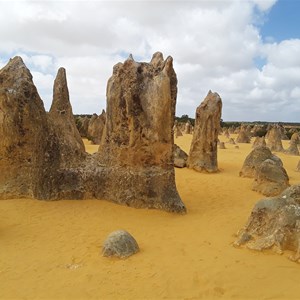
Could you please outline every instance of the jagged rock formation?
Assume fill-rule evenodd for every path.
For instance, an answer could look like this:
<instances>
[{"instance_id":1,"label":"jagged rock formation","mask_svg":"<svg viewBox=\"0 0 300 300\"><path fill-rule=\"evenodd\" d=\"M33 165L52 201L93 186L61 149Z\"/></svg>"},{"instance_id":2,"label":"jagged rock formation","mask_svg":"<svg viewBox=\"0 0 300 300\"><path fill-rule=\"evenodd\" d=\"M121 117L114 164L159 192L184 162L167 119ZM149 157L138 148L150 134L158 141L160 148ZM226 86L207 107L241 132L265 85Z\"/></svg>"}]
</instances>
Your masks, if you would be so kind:
<instances>
[{"instance_id":1,"label":"jagged rock formation","mask_svg":"<svg viewBox=\"0 0 300 300\"><path fill-rule=\"evenodd\" d=\"M292 155L294 155L299 156L300 155L299 152L297 144L297 141L296 140L292 140L291 139L289 148L285 150L285 153Z\"/></svg>"},{"instance_id":2,"label":"jagged rock formation","mask_svg":"<svg viewBox=\"0 0 300 300\"><path fill-rule=\"evenodd\" d=\"M102 113L98 116L97 114L93 114L93 115L89 122L88 131L88 136L91 141L95 144L100 144L101 142L102 137L105 125L106 119L106 115L105 110L102 110Z\"/></svg>"},{"instance_id":3,"label":"jagged rock formation","mask_svg":"<svg viewBox=\"0 0 300 300\"><path fill-rule=\"evenodd\" d=\"M82 140L74 120L72 109L69 98L69 93L67 84L66 71L64 68L60 68L58 72L54 82L53 93L53 101L48 115L51 122L56 135L60 140L59 142L60 146L60 159L61 163L71 163L72 159L73 160L79 161L85 154L85 148Z\"/></svg>"},{"instance_id":4,"label":"jagged rock formation","mask_svg":"<svg viewBox=\"0 0 300 300\"><path fill-rule=\"evenodd\" d=\"M248 133L247 128L242 127L239 132L237 137L236 140L237 143L250 143L251 139L250 140L249 131Z\"/></svg>"},{"instance_id":5,"label":"jagged rock formation","mask_svg":"<svg viewBox=\"0 0 300 300\"><path fill-rule=\"evenodd\" d=\"M247 248L260 251L268 249L272 249L280 254L285 250L289 250L295 252L295 254L289 258L295 261L300 262L300 239L299 235L300 229L300 185L295 185L286 189L280 196L267 199L263 199L256 203L247 222L238 234L238 237L234 245L239 246L245 245Z\"/></svg>"},{"instance_id":6,"label":"jagged rock formation","mask_svg":"<svg viewBox=\"0 0 300 300\"><path fill-rule=\"evenodd\" d=\"M264 136L262 137L257 136L254 141L252 147L253 148L255 148L259 146L263 146L266 147L265 137Z\"/></svg>"},{"instance_id":7,"label":"jagged rock formation","mask_svg":"<svg viewBox=\"0 0 300 300\"><path fill-rule=\"evenodd\" d=\"M118 230L111 233L104 242L102 251L102 255L106 257L113 257L111 256L122 258L126 258L132 255L137 253L139 251L139 247L136 241L132 235L126 231L124 230Z\"/></svg>"},{"instance_id":8,"label":"jagged rock formation","mask_svg":"<svg viewBox=\"0 0 300 300\"><path fill-rule=\"evenodd\" d=\"M283 152L284 151L281 140L282 134L280 127L275 125L269 130L267 135L268 141L268 143L267 144L271 151L279 152Z\"/></svg>"},{"instance_id":9,"label":"jagged rock formation","mask_svg":"<svg viewBox=\"0 0 300 300\"><path fill-rule=\"evenodd\" d=\"M123 64L119 63L114 66L113 74L108 82L107 91L107 117L104 131L98 154L98 161L105 167L106 175L104 184L106 189L100 193L101 197L120 203L136 207L150 207L179 212L185 212L185 208L176 189L173 161L173 138L172 130L174 123L177 92L177 81L176 74L173 68L173 61L170 56L165 60L160 52L154 54L150 63L136 63L131 56Z\"/></svg>"},{"instance_id":10,"label":"jagged rock formation","mask_svg":"<svg viewBox=\"0 0 300 300\"><path fill-rule=\"evenodd\" d=\"M259 146L255 148L254 148L246 158L239 174L239 176L244 177L255 178L258 167L266 160L269 159L274 161L277 165L281 166L283 165L281 161L277 156L273 155L269 148L263 146Z\"/></svg>"},{"instance_id":11,"label":"jagged rock formation","mask_svg":"<svg viewBox=\"0 0 300 300\"><path fill-rule=\"evenodd\" d=\"M46 113L41 99L32 80L32 76L20 57L15 57L9 61L7 65L0 70L0 175L0 198L30 197L34 197L35 184L38 173L37 169L41 167L41 162L48 160L47 137L49 133ZM52 154L49 153L49 159Z\"/></svg>"},{"instance_id":12,"label":"jagged rock formation","mask_svg":"<svg viewBox=\"0 0 300 300\"><path fill-rule=\"evenodd\" d=\"M171 57L164 61L161 53L156 53L150 64L134 62L131 58L123 64L117 64L114 68L114 73L108 83L108 121L105 126L103 139L98 155L89 155L85 152L74 122L68 92L64 69L59 70L54 87L54 97L51 110L47 116L42 102L33 83L31 74L19 57L14 58L0 72L0 133L1 137L0 144L0 198L30 197L47 200L96 198L108 200L135 207L157 208L175 212L186 212L185 208L178 194L175 183L173 160L173 138L172 129L174 120L177 89L177 81Z\"/></svg>"},{"instance_id":13,"label":"jagged rock formation","mask_svg":"<svg viewBox=\"0 0 300 300\"><path fill-rule=\"evenodd\" d=\"M174 151L174 166L179 168L183 168L186 167L188 156L186 152L181 149L178 145L174 144L174 148L173 153Z\"/></svg>"},{"instance_id":14,"label":"jagged rock formation","mask_svg":"<svg viewBox=\"0 0 300 300\"><path fill-rule=\"evenodd\" d=\"M200 172L208 172L210 173L218 171L217 154L217 149L218 135L220 126L220 122L222 106L222 101L220 97L217 93L212 93L210 90L202 103L197 107L195 121L195 127L188 160L188 167Z\"/></svg>"},{"instance_id":15,"label":"jagged rock formation","mask_svg":"<svg viewBox=\"0 0 300 300\"><path fill-rule=\"evenodd\" d=\"M252 188L252 190L259 192L266 196L274 196L278 195L289 186L289 178L286 171L283 166L279 165L274 161L269 158L261 163L258 167L256 171L255 178Z\"/></svg>"}]
</instances>

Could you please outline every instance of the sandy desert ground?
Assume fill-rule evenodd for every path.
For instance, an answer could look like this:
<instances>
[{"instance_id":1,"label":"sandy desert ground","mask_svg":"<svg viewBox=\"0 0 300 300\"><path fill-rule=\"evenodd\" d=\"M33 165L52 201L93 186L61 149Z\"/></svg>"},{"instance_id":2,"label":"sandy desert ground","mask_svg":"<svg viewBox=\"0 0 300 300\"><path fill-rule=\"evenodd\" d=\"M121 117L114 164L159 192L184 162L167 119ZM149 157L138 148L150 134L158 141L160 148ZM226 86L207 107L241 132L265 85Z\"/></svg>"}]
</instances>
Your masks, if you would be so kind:
<instances>
[{"instance_id":1,"label":"sandy desert ground","mask_svg":"<svg viewBox=\"0 0 300 300\"><path fill-rule=\"evenodd\" d=\"M251 150L251 144L239 144L240 149L235 149L233 145L226 144L227 148L218 152L218 159L221 172L217 174L201 174L189 169L176 169L177 188L188 210L187 215L177 215L155 210L144 210L125 207L99 200L45 202L36 200L26 199L4 200L0 201L0 299L213 299L217 298L230 299L300 299L300 265L288 260L289 252L280 256L269 251L261 253L232 247L236 232L244 225L254 204L264 196L250 190L253 179L239 178L238 173L246 156ZM137 239L141 249L139 253L125 260L109 259L101 256L101 245L108 234L117 229L126 229ZM300 175L295 169L300 157L279 154L290 177L290 184L300 183ZM187 152L192 136L186 135L174 141ZM92 152L97 150L97 146L87 144L87 151ZM283 146L288 147L286 140Z\"/></svg>"}]
</instances>

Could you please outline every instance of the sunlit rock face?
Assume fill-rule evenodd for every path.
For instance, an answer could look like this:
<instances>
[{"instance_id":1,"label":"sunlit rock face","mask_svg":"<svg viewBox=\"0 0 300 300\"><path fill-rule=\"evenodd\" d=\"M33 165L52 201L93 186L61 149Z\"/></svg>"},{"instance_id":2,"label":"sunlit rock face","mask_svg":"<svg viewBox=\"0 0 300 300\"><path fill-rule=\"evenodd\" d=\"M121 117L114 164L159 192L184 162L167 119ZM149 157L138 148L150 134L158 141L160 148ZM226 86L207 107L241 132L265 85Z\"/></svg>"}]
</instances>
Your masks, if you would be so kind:
<instances>
[{"instance_id":1,"label":"sunlit rock face","mask_svg":"<svg viewBox=\"0 0 300 300\"><path fill-rule=\"evenodd\" d=\"M107 84L107 116L103 136L98 153L98 159L107 171L107 178L104 190L100 191L100 196L113 201L131 206L160 208L170 211L185 212L185 208L176 190L173 160L173 134L172 130L174 123L176 98L177 94L177 81L176 74L173 68L173 61L170 56L165 60L160 52L154 54L150 63L141 63L134 61L131 56L124 62L114 66L113 74Z\"/></svg>"},{"instance_id":2,"label":"sunlit rock face","mask_svg":"<svg viewBox=\"0 0 300 300\"><path fill-rule=\"evenodd\" d=\"M195 124L193 136L188 161L188 167L200 172L207 172L212 173L218 171L217 152L218 135L220 130L220 124L222 105L222 101L220 97L217 93L212 93L210 90L208 94L202 103L197 107L196 112Z\"/></svg>"}]
</instances>

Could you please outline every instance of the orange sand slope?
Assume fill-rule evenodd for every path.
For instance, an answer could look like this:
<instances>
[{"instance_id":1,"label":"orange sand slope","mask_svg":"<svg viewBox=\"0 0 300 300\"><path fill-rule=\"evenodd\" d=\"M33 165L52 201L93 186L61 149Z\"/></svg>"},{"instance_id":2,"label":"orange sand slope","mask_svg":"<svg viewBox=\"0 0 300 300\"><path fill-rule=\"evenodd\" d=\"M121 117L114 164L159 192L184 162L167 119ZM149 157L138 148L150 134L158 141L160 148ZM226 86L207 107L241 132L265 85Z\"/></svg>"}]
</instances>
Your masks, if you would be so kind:
<instances>
[{"instance_id":1,"label":"orange sand slope","mask_svg":"<svg viewBox=\"0 0 300 300\"><path fill-rule=\"evenodd\" d=\"M251 151L251 144L240 144L240 149L235 149L233 145L226 144L228 149L218 151L219 165L221 172L217 174L201 174L189 169L176 169L176 179L178 190L188 210L188 214L183 216L155 210L138 210L99 200L45 202L36 200L20 199L0 201L1 208L0 225L0 299L7 299L173 299L211 299L215 298L256 299L300 299L300 266L286 259L290 253L286 253L282 256L269 252L260 253L233 247L234 235L245 223L254 204L263 196L251 190L252 179L239 178L238 173L246 156ZM109 259L101 256L101 245L108 234L117 229L127 229L137 240L141 248L141 252L125 260ZM279 154L290 177L290 184L300 183L300 174L294 171L300 157ZM187 151L191 141L191 134L177 138L176 143ZM88 151L96 151L98 147L89 145Z\"/></svg>"}]
</instances>

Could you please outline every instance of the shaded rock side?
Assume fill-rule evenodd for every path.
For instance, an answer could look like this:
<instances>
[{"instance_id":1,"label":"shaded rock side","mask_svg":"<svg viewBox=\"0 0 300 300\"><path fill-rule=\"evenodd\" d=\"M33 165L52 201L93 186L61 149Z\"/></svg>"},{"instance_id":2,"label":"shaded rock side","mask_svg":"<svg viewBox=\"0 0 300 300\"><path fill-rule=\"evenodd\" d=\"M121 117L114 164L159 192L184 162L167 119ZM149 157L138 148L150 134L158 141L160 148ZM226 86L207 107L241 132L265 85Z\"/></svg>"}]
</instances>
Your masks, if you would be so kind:
<instances>
[{"instance_id":1,"label":"shaded rock side","mask_svg":"<svg viewBox=\"0 0 300 300\"><path fill-rule=\"evenodd\" d=\"M174 144L174 166L179 168L183 168L187 166L186 165L188 157L187 153L181 149L178 145Z\"/></svg>"},{"instance_id":2,"label":"shaded rock side","mask_svg":"<svg viewBox=\"0 0 300 300\"><path fill-rule=\"evenodd\" d=\"M80 161L85 155L85 147L79 132L76 126L69 98L69 94L66 75L66 70L63 68L59 68L57 75L54 82L53 91L53 101L48 115L52 128L56 135L59 140L59 145L60 167L67 165L71 165L75 162Z\"/></svg>"},{"instance_id":3,"label":"shaded rock side","mask_svg":"<svg viewBox=\"0 0 300 300\"><path fill-rule=\"evenodd\" d=\"M299 150L297 145L297 141L295 140L291 140L290 143L289 148L285 150L285 153L292 155L294 155L299 156L300 154L299 155Z\"/></svg>"},{"instance_id":4,"label":"shaded rock side","mask_svg":"<svg viewBox=\"0 0 300 300\"><path fill-rule=\"evenodd\" d=\"M268 159L270 159L280 166L283 166L282 162L279 157L278 157L273 154L272 153L268 147L260 146L258 146L252 150L246 158L243 164L241 171L239 172L239 176L244 177L254 178L256 174L257 169L261 164L263 162Z\"/></svg>"},{"instance_id":5,"label":"shaded rock side","mask_svg":"<svg viewBox=\"0 0 300 300\"><path fill-rule=\"evenodd\" d=\"M135 207L161 208L168 211L185 212L185 208L178 194L175 183L173 152L174 139L172 129L174 124L175 108L177 93L177 80L171 57L164 60L161 53L155 53L150 63L136 63L131 56L124 62L114 66L113 74L107 83L107 116L103 136L97 156L99 161L107 171L107 178L105 187L98 195L98 197Z\"/></svg>"},{"instance_id":6,"label":"shaded rock side","mask_svg":"<svg viewBox=\"0 0 300 300\"><path fill-rule=\"evenodd\" d=\"M257 136L254 141L252 147L253 148L255 148L259 146L263 146L266 147L265 137L264 136L262 137Z\"/></svg>"},{"instance_id":7,"label":"shaded rock side","mask_svg":"<svg viewBox=\"0 0 300 300\"><path fill-rule=\"evenodd\" d=\"M239 132L237 137L236 140L237 143L250 143L251 139L249 135L249 132L246 131L246 129L241 129L240 132Z\"/></svg>"},{"instance_id":8,"label":"shaded rock side","mask_svg":"<svg viewBox=\"0 0 300 300\"><path fill-rule=\"evenodd\" d=\"M280 196L261 200L256 203L247 222L243 228L239 231L235 246L245 246L250 249L259 251L271 249L280 254L285 250L289 250L295 252L290 258L291 260L299 262L300 256L300 192L300 185L295 185L286 189Z\"/></svg>"},{"instance_id":9,"label":"shaded rock side","mask_svg":"<svg viewBox=\"0 0 300 300\"><path fill-rule=\"evenodd\" d=\"M222 106L222 101L220 97L217 93L213 93L209 90L208 94L202 103L197 107L196 111L194 132L189 155L188 162L188 167L200 172L208 172L210 173L218 171L217 154L217 150L218 134L220 130L220 122Z\"/></svg>"},{"instance_id":10,"label":"shaded rock side","mask_svg":"<svg viewBox=\"0 0 300 300\"><path fill-rule=\"evenodd\" d=\"M101 114L99 116L96 114L94 114L90 120L88 128L88 136L91 141L95 144L100 144L101 142L102 137L105 125L106 119L106 114L104 110L103 110Z\"/></svg>"},{"instance_id":11,"label":"shaded rock side","mask_svg":"<svg viewBox=\"0 0 300 300\"><path fill-rule=\"evenodd\" d=\"M256 173L254 182L252 186L252 190L256 191L266 196L274 196L278 195L289 186L289 178L285 169L272 160L271 159L267 159L258 166Z\"/></svg>"},{"instance_id":12,"label":"shaded rock side","mask_svg":"<svg viewBox=\"0 0 300 300\"><path fill-rule=\"evenodd\" d=\"M36 170L47 157L46 140L48 133L48 127L46 113L42 101L32 80L32 76L20 57L15 57L9 61L7 65L0 70L0 175L0 198L33 197L33 185L36 175ZM39 150L45 148L45 152Z\"/></svg>"},{"instance_id":13,"label":"shaded rock side","mask_svg":"<svg viewBox=\"0 0 300 300\"><path fill-rule=\"evenodd\" d=\"M282 134L281 129L280 127L275 125L269 130L267 134L268 140L267 145L270 149L272 151L279 152L283 152L284 150L283 148L281 138L282 140Z\"/></svg>"}]
</instances>

